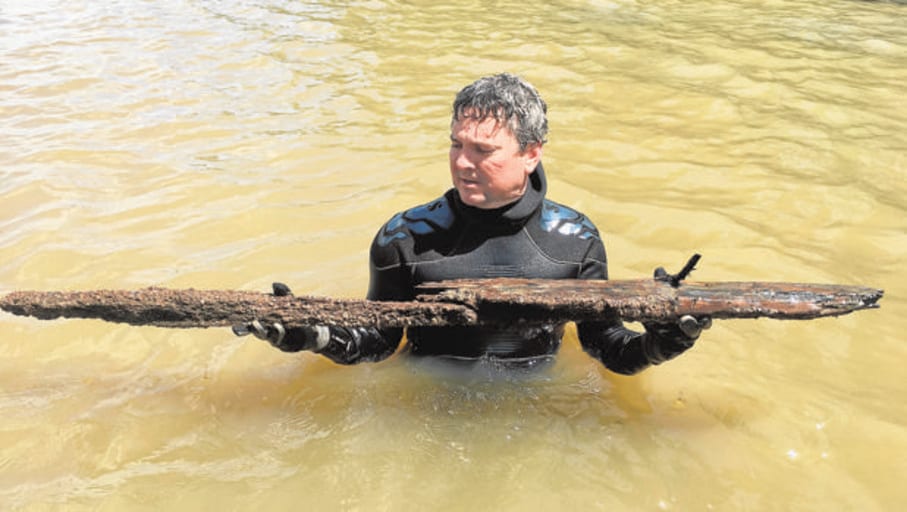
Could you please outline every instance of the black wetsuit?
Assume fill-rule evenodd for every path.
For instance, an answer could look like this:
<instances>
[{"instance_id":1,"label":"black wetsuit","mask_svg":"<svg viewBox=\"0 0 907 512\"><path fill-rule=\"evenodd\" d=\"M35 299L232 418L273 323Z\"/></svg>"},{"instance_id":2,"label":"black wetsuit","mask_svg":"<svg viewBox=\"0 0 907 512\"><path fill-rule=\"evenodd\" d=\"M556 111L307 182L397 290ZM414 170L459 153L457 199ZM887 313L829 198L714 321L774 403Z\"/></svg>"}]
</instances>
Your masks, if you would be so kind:
<instances>
[{"instance_id":1,"label":"black wetsuit","mask_svg":"<svg viewBox=\"0 0 907 512\"><path fill-rule=\"evenodd\" d=\"M513 204L494 210L483 210L463 204L454 188L436 200L397 214L380 229L371 246L369 300L411 300L415 297L414 287L420 283L445 279L511 277L561 279L607 279L606 253L598 230L583 214L545 198L546 180L541 163L530 177L530 186L522 198ZM480 327L420 327L407 329L408 351L413 355L468 359L493 358L512 361L528 361L552 356L559 347L563 333L562 324L509 330ZM629 374L671 358L689 347L692 342L674 325L647 326L647 333L638 333L625 328L619 318L615 316L592 322L577 323L579 338L585 350L613 371ZM335 362L347 364L384 359L397 350L404 329L345 328L331 326L331 342L319 352Z\"/></svg>"}]
</instances>

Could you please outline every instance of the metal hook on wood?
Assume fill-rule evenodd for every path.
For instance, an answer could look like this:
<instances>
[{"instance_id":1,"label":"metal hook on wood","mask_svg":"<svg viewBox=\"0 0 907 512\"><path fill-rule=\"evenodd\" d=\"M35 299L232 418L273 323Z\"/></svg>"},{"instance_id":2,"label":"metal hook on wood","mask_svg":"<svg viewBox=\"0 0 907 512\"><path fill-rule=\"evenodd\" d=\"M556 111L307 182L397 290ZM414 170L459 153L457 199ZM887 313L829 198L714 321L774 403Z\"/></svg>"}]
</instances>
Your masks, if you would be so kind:
<instances>
[{"instance_id":1,"label":"metal hook on wood","mask_svg":"<svg viewBox=\"0 0 907 512\"><path fill-rule=\"evenodd\" d=\"M659 267L655 270L654 277L655 280L662 281L669 283L672 287L677 288L680 284L695 268L695 266L701 258L701 254L695 253L687 262L683 268L677 274L668 274L663 267Z\"/></svg>"}]
</instances>

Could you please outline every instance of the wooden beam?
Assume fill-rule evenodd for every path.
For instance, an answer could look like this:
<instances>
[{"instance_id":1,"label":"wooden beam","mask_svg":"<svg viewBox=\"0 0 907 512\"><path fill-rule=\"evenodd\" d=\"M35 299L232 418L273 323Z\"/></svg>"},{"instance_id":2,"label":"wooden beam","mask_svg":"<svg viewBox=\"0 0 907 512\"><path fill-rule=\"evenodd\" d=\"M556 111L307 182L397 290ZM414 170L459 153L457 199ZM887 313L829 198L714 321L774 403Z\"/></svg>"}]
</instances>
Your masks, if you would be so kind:
<instances>
[{"instance_id":1,"label":"wooden beam","mask_svg":"<svg viewBox=\"0 0 907 512\"><path fill-rule=\"evenodd\" d=\"M779 319L808 319L846 314L855 311L877 307L884 291L860 286L817 284L743 282L683 283L675 287L669 281L651 279L606 281L501 279L460 280L419 285L417 301L391 302L299 296L276 297L270 294L249 291L148 288L136 290L56 291L17 291L0 298L0 308L10 313L47 320L59 318L90 318L129 324L177 328L195 328L229 326L256 319L293 325L313 324L386 327L498 324L593 320L613 310L626 321L670 321L687 314L706 315L719 319L768 317Z\"/></svg>"},{"instance_id":2,"label":"wooden beam","mask_svg":"<svg viewBox=\"0 0 907 512\"><path fill-rule=\"evenodd\" d=\"M459 280L426 284L418 287L420 299L465 304L478 311L480 318L490 322L507 321L516 317L543 320L593 320L613 309L624 320L655 321L673 319L686 315L707 315L717 319L746 318L807 319L841 315L863 309L877 308L884 291L868 287L843 285L757 282L685 282L675 287L669 281L652 279L634 280L559 280L489 279L485 280Z\"/></svg>"}]
</instances>

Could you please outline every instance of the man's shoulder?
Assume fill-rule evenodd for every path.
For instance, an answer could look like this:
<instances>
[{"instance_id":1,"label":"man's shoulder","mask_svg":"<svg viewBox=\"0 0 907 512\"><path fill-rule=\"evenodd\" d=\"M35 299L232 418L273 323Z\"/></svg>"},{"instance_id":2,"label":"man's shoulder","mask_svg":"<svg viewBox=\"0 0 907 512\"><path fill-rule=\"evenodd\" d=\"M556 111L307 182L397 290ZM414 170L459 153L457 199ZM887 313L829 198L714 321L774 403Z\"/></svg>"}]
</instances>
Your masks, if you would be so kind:
<instances>
[{"instance_id":1,"label":"man's shoulder","mask_svg":"<svg viewBox=\"0 0 907 512\"><path fill-rule=\"evenodd\" d=\"M455 222L455 215L448 197L444 195L427 203L410 208L396 214L381 227L375 241L380 246L387 246L397 240L402 240L416 236L428 235L450 229Z\"/></svg>"},{"instance_id":2,"label":"man's shoulder","mask_svg":"<svg viewBox=\"0 0 907 512\"><path fill-rule=\"evenodd\" d=\"M546 198L541 205L539 219L539 226L544 232L578 238L582 240L601 239L598 230L594 223L585 215L577 210Z\"/></svg>"}]
</instances>

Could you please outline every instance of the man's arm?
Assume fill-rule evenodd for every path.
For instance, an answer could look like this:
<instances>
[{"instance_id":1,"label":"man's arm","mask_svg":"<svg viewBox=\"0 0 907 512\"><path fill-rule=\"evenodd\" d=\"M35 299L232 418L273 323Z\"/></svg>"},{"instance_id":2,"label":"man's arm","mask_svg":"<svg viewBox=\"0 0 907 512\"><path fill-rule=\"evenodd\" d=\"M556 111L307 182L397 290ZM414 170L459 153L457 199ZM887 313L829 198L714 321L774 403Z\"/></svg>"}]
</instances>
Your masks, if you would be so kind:
<instances>
[{"instance_id":1,"label":"man's arm","mask_svg":"<svg viewBox=\"0 0 907 512\"><path fill-rule=\"evenodd\" d=\"M691 318L681 328L681 323L644 324L646 331L642 333L626 328L620 318L615 314L610 314L600 320L577 323L578 335L583 349L610 370L619 373L628 375L637 373L652 365L656 365L671 359L692 347L702 328L696 320ZM608 279L607 262L604 246L599 240L594 240L583 262L579 279Z\"/></svg>"},{"instance_id":2,"label":"man's arm","mask_svg":"<svg viewBox=\"0 0 907 512\"><path fill-rule=\"evenodd\" d=\"M389 328L329 326L322 325L285 327L278 324L266 326L256 321L233 329L239 335L251 333L285 352L311 351L320 354L337 363L346 365L384 360L395 352L403 336L403 328ZM411 300L415 294L396 250L387 244L378 244L383 228L372 244L370 252L370 280L367 298L371 300ZM279 283L274 283L274 295L287 295L291 293L288 287Z\"/></svg>"},{"instance_id":3,"label":"man's arm","mask_svg":"<svg viewBox=\"0 0 907 512\"><path fill-rule=\"evenodd\" d=\"M292 326L286 327L282 323L264 324L257 320L234 326L232 331L239 336L252 334L284 352L310 351L321 354L339 364L354 364L362 362L377 361L387 358L394 353L402 336L402 329L379 329L371 327L358 327L354 328L337 326L315 325ZM273 283L273 293L277 296L286 296L292 294L288 286L281 283Z\"/></svg>"},{"instance_id":4,"label":"man's arm","mask_svg":"<svg viewBox=\"0 0 907 512\"><path fill-rule=\"evenodd\" d=\"M307 326L287 329L284 338L279 341L268 339L276 348L288 352L307 350L320 354L337 363L347 365L384 360L394 353L402 336L402 329L353 328L334 326Z\"/></svg>"},{"instance_id":5,"label":"man's arm","mask_svg":"<svg viewBox=\"0 0 907 512\"><path fill-rule=\"evenodd\" d=\"M584 322L577 324L580 341L585 351L603 363L605 367L614 372L629 375L637 373L652 365L656 365L674 358L692 347L698 337L698 332L693 336L688 335L678 324L646 324L644 334L626 328L615 314L600 321Z\"/></svg>"},{"instance_id":6,"label":"man's arm","mask_svg":"<svg viewBox=\"0 0 907 512\"><path fill-rule=\"evenodd\" d=\"M319 327L319 332L314 335L310 327L298 329L288 329L286 336L288 344L284 346L274 345L283 350L293 351L304 350L312 350L339 364L353 364L383 360L393 354L398 347L403 335L403 328L378 329L373 327L362 327L352 328L337 326ZM380 233L371 246L369 265L370 279L367 300L411 300L414 295L413 288L396 251L386 244L378 244L377 240Z\"/></svg>"}]
</instances>

